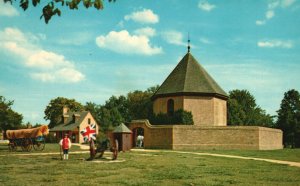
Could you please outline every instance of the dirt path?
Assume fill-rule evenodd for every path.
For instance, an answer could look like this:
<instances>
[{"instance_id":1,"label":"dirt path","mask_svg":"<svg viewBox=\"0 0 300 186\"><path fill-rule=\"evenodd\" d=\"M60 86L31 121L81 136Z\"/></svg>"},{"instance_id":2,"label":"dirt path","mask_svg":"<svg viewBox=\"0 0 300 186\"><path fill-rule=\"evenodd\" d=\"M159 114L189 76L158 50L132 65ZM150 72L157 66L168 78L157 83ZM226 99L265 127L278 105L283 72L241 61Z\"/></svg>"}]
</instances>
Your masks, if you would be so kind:
<instances>
[{"instance_id":1,"label":"dirt path","mask_svg":"<svg viewBox=\"0 0 300 186\"><path fill-rule=\"evenodd\" d=\"M60 155L60 152L52 152L48 153L30 153L14 154L8 154L0 155L0 156L4 157L2 156L36 156L51 155ZM89 153L89 151L76 151L72 152L69 152L69 154L80 154Z\"/></svg>"},{"instance_id":2,"label":"dirt path","mask_svg":"<svg viewBox=\"0 0 300 186\"><path fill-rule=\"evenodd\" d=\"M162 150L142 149L132 149L133 152L165 152L170 153L187 154L191 154L201 156L210 156L219 157L230 158L241 159L250 160L263 161L272 163L283 164L291 166L300 167L300 162L296 162L280 160L268 159L262 158L248 157L232 155L219 154L209 153L188 152L184 151L178 151L166 150ZM35 156L40 155L38 156L45 155L58 155L61 153L57 152L52 152L50 153L30 153L14 154L10 154L0 155L1 156ZM89 151L73 151L75 152L70 152L70 154L80 154L89 153ZM111 153L109 152L104 152L107 153Z\"/></svg>"},{"instance_id":3,"label":"dirt path","mask_svg":"<svg viewBox=\"0 0 300 186\"><path fill-rule=\"evenodd\" d=\"M209 153L203 153L191 152L179 151L161 150L140 149L132 149L133 151L140 152L165 152L172 153L187 154L191 154L201 156L210 156L219 157L232 158L249 160L264 161L272 163L283 164L285 164L291 166L300 167L300 162L296 162L280 160L268 159L262 158L248 157L232 155L219 154Z\"/></svg>"}]
</instances>

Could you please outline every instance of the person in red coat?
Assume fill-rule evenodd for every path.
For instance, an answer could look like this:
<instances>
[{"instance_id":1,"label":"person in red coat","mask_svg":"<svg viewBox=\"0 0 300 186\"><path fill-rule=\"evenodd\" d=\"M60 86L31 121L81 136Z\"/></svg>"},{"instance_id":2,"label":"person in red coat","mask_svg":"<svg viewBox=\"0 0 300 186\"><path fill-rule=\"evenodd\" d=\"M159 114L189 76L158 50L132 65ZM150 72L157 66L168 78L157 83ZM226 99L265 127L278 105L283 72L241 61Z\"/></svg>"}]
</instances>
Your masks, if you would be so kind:
<instances>
[{"instance_id":1,"label":"person in red coat","mask_svg":"<svg viewBox=\"0 0 300 186\"><path fill-rule=\"evenodd\" d=\"M66 160L68 159L68 152L71 147L72 143L71 145L71 141L68 137L68 134L65 134L63 139L60 140L59 145L60 145L62 150L63 150L63 155L64 153L63 159Z\"/></svg>"}]
</instances>

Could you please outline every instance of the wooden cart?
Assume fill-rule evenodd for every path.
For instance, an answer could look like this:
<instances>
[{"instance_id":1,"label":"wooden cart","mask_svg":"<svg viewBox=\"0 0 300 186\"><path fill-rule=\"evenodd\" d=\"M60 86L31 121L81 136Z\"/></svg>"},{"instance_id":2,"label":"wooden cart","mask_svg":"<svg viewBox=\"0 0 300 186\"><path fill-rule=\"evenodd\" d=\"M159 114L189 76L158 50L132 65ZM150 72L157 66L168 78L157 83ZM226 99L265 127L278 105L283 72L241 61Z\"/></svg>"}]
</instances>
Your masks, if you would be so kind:
<instances>
[{"instance_id":1,"label":"wooden cart","mask_svg":"<svg viewBox=\"0 0 300 186\"><path fill-rule=\"evenodd\" d=\"M31 151L33 147L35 150L39 150L41 151L44 149L45 145L45 135L49 134L48 125L44 125L36 128L27 129L13 130L7 130L6 132L6 136L9 141L8 147L10 151L16 151L18 146L24 151Z\"/></svg>"}]
</instances>

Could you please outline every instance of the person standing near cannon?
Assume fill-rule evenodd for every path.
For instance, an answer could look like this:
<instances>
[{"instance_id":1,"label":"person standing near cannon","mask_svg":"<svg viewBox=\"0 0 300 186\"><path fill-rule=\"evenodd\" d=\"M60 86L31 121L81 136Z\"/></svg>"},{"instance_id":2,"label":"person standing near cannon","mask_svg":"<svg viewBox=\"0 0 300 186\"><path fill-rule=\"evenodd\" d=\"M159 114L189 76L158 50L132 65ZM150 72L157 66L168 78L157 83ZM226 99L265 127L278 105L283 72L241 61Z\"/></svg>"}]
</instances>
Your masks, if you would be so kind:
<instances>
[{"instance_id":1,"label":"person standing near cannon","mask_svg":"<svg viewBox=\"0 0 300 186\"><path fill-rule=\"evenodd\" d=\"M68 159L68 155L69 149L70 149L72 144L70 138L69 140L68 135L69 134L65 133L64 138L60 140L59 145L60 145L62 150L63 150L63 159L66 160Z\"/></svg>"}]
</instances>

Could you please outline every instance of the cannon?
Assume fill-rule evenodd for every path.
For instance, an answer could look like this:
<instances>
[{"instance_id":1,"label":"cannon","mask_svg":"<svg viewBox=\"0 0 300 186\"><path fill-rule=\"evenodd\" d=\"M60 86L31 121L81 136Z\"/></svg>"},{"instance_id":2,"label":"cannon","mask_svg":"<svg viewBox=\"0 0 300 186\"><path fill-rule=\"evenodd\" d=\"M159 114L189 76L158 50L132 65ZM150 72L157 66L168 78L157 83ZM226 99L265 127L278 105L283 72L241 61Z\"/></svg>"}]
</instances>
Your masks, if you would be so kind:
<instances>
[{"instance_id":1,"label":"cannon","mask_svg":"<svg viewBox=\"0 0 300 186\"><path fill-rule=\"evenodd\" d=\"M103 155L106 150L110 150L112 153L112 160L116 160L118 155L118 148L119 150L118 140L115 139L114 144L111 143L109 139L106 139L101 142L98 142L95 148L95 144L93 140L90 141L90 158L87 160L93 160L96 156L98 152L99 154L98 158L104 157L103 156Z\"/></svg>"},{"instance_id":2,"label":"cannon","mask_svg":"<svg viewBox=\"0 0 300 186\"><path fill-rule=\"evenodd\" d=\"M29 129L9 130L6 131L6 136L9 141L8 148L11 151L16 151L18 146L21 147L22 151L31 151L33 147L36 150L42 151L44 149L45 145L45 135L49 135L48 125L44 125L39 127Z\"/></svg>"}]
</instances>

